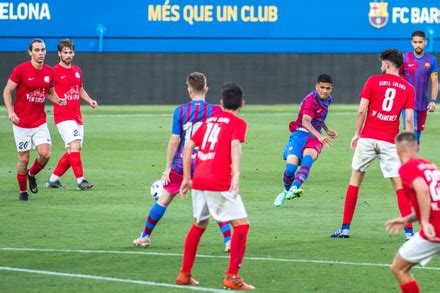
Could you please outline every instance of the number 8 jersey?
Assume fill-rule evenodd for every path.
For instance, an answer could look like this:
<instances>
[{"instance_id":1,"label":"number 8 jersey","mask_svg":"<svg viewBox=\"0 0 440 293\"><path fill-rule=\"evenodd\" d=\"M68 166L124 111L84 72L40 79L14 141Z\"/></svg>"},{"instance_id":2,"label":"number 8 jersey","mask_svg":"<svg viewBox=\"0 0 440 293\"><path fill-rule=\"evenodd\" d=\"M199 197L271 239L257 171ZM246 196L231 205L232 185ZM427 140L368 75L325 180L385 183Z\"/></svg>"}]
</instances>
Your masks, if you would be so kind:
<instances>
[{"instance_id":1,"label":"number 8 jersey","mask_svg":"<svg viewBox=\"0 0 440 293\"><path fill-rule=\"evenodd\" d=\"M414 179L422 178L426 183L428 185L430 197L430 216L429 221L433 226L436 233L436 237L440 237L440 172L436 166L431 162L421 158L413 158L400 167L399 172L405 192L415 210L419 224L421 219L420 210L415 192L413 186ZM422 230L421 229L420 234L422 238L427 239Z\"/></svg>"},{"instance_id":2,"label":"number 8 jersey","mask_svg":"<svg viewBox=\"0 0 440 293\"><path fill-rule=\"evenodd\" d=\"M365 123L361 133L361 138L370 138L389 142L394 144L395 137L399 131L399 116L402 110L407 109L414 109L415 92L413 86L400 77L390 74L370 76L365 84L361 92L360 97L369 100L369 104L368 111Z\"/></svg>"}]
</instances>

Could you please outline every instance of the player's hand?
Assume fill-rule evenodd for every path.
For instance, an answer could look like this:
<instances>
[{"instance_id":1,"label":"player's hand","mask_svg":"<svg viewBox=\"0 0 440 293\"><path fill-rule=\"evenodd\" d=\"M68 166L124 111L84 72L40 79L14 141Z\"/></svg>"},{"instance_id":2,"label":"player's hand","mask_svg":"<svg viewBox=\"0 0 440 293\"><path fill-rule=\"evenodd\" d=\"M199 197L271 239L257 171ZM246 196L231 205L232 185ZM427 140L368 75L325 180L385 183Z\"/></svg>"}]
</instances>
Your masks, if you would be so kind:
<instances>
[{"instance_id":1,"label":"player's hand","mask_svg":"<svg viewBox=\"0 0 440 293\"><path fill-rule=\"evenodd\" d=\"M182 199L186 199L188 196L187 197L187 192L188 192L192 185L192 181L189 179L183 179L182 183L181 184L179 192Z\"/></svg>"},{"instance_id":2,"label":"player's hand","mask_svg":"<svg viewBox=\"0 0 440 293\"><path fill-rule=\"evenodd\" d=\"M12 112L8 114L8 117L11 122L17 124L20 122L20 118L17 116L15 112Z\"/></svg>"},{"instance_id":3,"label":"player's hand","mask_svg":"<svg viewBox=\"0 0 440 293\"><path fill-rule=\"evenodd\" d=\"M322 136L318 137L318 140L324 145L331 146L333 144L332 140L328 137L321 135Z\"/></svg>"},{"instance_id":4,"label":"player's hand","mask_svg":"<svg viewBox=\"0 0 440 293\"><path fill-rule=\"evenodd\" d=\"M92 99L91 99L89 103L89 104L91 107L92 108L96 108L98 105L97 101Z\"/></svg>"},{"instance_id":5,"label":"player's hand","mask_svg":"<svg viewBox=\"0 0 440 293\"><path fill-rule=\"evenodd\" d=\"M163 185L167 185L170 181L169 175L171 170L171 168L169 167L167 168L162 172L162 176L161 179L163 183Z\"/></svg>"},{"instance_id":6,"label":"player's hand","mask_svg":"<svg viewBox=\"0 0 440 293\"><path fill-rule=\"evenodd\" d=\"M229 191L233 197L236 197L239 193L239 178L238 176L234 176L231 181L231 185Z\"/></svg>"},{"instance_id":7,"label":"player's hand","mask_svg":"<svg viewBox=\"0 0 440 293\"><path fill-rule=\"evenodd\" d=\"M428 106L428 111L430 112L434 112L436 108L436 106L435 102L430 102Z\"/></svg>"},{"instance_id":8,"label":"player's hand","mask_svg":"<svg viewBox=\"0 0 440 293\"><path fill-rule=\"evenodd\" d=\"M403 228L406 222L405 222L404 218L400 217L398 218L396 218L388 220L385 224L385 230L389 232L395 234L399 233Z\"/></svg>"},{"instance_id":9,"label":"player's hand","mask_svg":"<svg viewBox=\"0 0 440 293\"><path fill-rule=\"evenodd\" d=\"M432 224L428 223L424 222L426 223L422 223L422 228L425 235L428 240L431 241L439 242L440 241L440 237L436 237L434 226L433 228Z\"/></svg>"},{"instance_id":10,"label":"player's hand","mask_svg":"<svg viewBox=\"0 0 440 293\"><path fill-rule=\"evenodd\" d=\"M351 143L351 145L350 143L352 150L355 150L357 146L359 138L361 138L357 135L356 135L352 138Z\"/></svg>"},{"instance_id":11,"label":"player's hand","mask_svg":"<svg viewBox=\"0 0 440 293\"><path fill-rule=\"evenodd\" d=\"M67 104L67 100L65 99L60 99L62 98L58 99L58 104L61 106L66 106Z\"/></svg>"},{"instance_id":12,"label":"player's hand","mask_svg":"<svg viewBox=\"0 0 440 293\"><path fill-rule=\"evenodd\" d=\"M328 129L326 132L328 136L329 135L330 138L333 139L337 138L337 133L333 130Z\"/></svg>"}]
</instances>

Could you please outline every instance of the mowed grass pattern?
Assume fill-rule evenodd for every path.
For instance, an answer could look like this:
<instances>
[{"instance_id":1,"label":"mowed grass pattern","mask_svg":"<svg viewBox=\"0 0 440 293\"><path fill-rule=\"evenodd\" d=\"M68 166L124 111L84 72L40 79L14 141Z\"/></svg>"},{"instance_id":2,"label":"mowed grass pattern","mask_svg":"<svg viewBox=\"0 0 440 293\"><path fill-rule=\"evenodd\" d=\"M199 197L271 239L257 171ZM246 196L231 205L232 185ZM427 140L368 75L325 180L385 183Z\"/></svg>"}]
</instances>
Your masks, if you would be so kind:
<instances>
[{"instance_id":1,"label":"mowed grass pattern","mask_svg":"<svg viewBox=\"0 0 440 293\"><path fill-rule=\"evenodd\" d=\"M62 177L62 183L68 188L61 190L47 189L43 186L64 150L63 144L50 115L48 119L53 141L53 154L48 166L37 176L40 192L31 196L28 203L19 202L15 175L17 157L11 128L4 109L0 112L0 267L6 267L146 281L158 284L135 284L8 271L0 270L0 292L165 292L177 292L183 289L165 287L160 284L173 284L181 262L181 254L185 235L192 222L191 200L175 199L153 233L151 247L147 249L134 248L131 243L143 228L146 213L154 202L149 194L150 183L160 178L165 162L165 152L170 133L172 106L102 106L93 111L84 107L85 133L84 150L82 154L86 177L96 185L92 190L76 191L76 182L70 170ZM281 155L289 134L287 124L297 115L298 105L281 105L277 106L247 106L241 113L248 122L248 135L244 147L240 190L251 222L247 255L240 274L261 292L361 292L398 292L398 286L387 266L404 240L403 234L389 235L384 230L384 221L398 215L397 205L390 181L383 179L377 162L372 166L361 189L350 239L331 239L329 234L340 225L346 188L350 174L352 153L349 145L354 129L356 106L333 105L327 120L328 127L337 131L339 136L331 148L325 148L312 169L309 179L303 186L304 197L290 201L280 208L273 207L273 200L281 190L284 165ZM223 275L228 261L223 250L222 237L215 223L211 223L201 242L199 254L206 256L197 259L193 273L203 288L221 289ZM422 136L421 155L439 164L438 138L440 134L440 116L436 113L429 115L426 132ZM440 263L437 257L429 265L431 270L415 269L414 273L425 292L439 291ZM35 251L17 250L20 248L36 249ZM49 248L56 251L41 251ZM347 262L342 264L329 261Z\"/></svg>"}]
</instances>

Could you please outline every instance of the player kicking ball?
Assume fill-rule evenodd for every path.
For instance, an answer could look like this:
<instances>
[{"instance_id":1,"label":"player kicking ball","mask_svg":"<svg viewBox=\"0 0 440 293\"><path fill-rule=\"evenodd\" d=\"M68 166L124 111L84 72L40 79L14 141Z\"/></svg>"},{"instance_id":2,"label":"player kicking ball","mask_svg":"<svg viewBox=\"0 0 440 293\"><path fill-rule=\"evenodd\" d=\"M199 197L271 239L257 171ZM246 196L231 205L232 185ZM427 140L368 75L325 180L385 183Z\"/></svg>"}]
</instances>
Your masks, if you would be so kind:
<instances>
[{"instance_id":1,"label":"player kicking ball","mask_svg":"<svg viewBox=\"0 0 440 293\"><path fill-rule=\"evenodd\" d=\"M314 91L304 98L301 104L297 119L289 123L289 128L291 135L283 153L283 159L286 160L286 166L283 178L284 186L284 190L275 198L274 205L278 207L286 201L302 195L303 191L300 187L306 180L309 174L311 167L318 157L324 144L331 145L333 140L337 137L336 132L328 128L325 122L332 99L330 95L332 91L332 77L326 74L321 74L317 80ZM321 128L325 131L329 137L327 137L321 134Z\"/></svg>"},{"instance_id":2,"label":"player kicking ball","mask_svg":"<svg viewBox=\"0 0 440 293\"><path fill-rule=\"evenodd\" d=\"M417 220L421 227L421 231L417 233L410 239L401 246L396 255L391 266L391 270L399 284L403 293L412 293L421 292L418 284L414 277L410 272L411 268L417 264L424 266L429 262L434 255L440 256L440 172L434 164L427 160L417 157L418 149L418 142L416 136L409 132L399 133L396 139L397 152L402 164L399 171L405 193L411 202L414 210L410 215L389 220L385 224L386 230L393 233L398 233L407 223L411 223Z\"/></svg>"}]
</instances>

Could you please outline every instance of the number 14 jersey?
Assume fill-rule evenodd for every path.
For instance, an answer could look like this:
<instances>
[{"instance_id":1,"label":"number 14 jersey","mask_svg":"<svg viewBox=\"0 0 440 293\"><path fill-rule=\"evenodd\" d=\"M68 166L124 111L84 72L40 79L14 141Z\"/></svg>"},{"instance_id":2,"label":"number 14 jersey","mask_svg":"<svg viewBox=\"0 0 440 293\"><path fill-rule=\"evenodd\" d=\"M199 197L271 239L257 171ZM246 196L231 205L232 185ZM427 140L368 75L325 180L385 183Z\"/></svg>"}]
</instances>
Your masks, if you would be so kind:
<instances>
[{"instance_id":1,"label":"number 14 jersey","mask_svg":"<svg viewBox=\"0 0 440 293\"><path fill-rule=\"evenodd\" d=\"M399 131L399 115L403 109L414 109L414 104L415 92L413 86L403 79L398 76L390 74L370 76L365 84L361 92L360 97L369 100L369 104L368 111L365 123L361 133L361 138L370 138L389 142L394 144L395 137Z\"/></svg>"}]
</instances>

